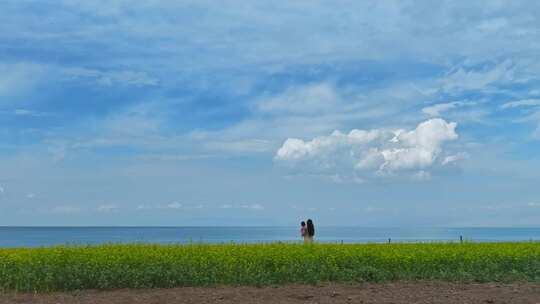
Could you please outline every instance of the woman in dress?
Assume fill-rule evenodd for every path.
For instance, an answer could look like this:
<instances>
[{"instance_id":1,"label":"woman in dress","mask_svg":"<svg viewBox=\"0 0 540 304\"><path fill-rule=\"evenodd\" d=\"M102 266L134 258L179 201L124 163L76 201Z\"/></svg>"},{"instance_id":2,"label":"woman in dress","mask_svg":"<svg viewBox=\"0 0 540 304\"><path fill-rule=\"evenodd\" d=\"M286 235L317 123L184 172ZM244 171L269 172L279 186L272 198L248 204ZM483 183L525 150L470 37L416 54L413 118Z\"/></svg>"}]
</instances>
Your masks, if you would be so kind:
<instances>
[{"instance_id":1,"label":"woman in dress","mask_svg":"<svg viewBox=\"0 0 540 304\"><path fill-rule=\"evenodd\" d=\"M315 230L313 222L311 219L308 219L307 222L307 237L308 239L307 242L312 244L315 233Z\"/></svg>"},{"instance_id":2,"label":"woman in dress","mask_svg":"<svg viewBox=\"0 0 540 304\"><path fill-rule=\"evenodd\" d=\"M304 241L304 243L308 242L308 236L306 224L303 220L301 223L301 225L300 234Z\"/></svg>"}]
</instances>

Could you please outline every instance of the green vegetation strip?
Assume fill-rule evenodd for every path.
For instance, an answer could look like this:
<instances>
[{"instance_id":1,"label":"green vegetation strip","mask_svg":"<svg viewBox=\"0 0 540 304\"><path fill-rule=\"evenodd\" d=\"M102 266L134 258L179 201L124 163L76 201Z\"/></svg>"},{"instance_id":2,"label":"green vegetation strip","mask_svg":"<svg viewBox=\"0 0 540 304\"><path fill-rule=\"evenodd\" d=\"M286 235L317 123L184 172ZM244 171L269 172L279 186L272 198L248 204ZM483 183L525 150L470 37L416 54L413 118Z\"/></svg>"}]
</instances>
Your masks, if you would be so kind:
<instances>
[{"instance_id":1,"label":"green vegetation strip","mask_svg":"<svg viewBox=\"0 0 540 304\"><path fill-rule=\"evenodd\" d=\"M113 245L78 247L61 247L26 249L0 249L0 291L58 291L86 289L142 288L188 286L204 286L221 284L240 285L272 285L289 283L344 282L362 281L429 280L459 281L463 282L528 281L540 282L540 243L528 243L400 244L375 244L353 245L324 244L306 245L297 244L215 245Z\"/></svg>"}]
</instances>

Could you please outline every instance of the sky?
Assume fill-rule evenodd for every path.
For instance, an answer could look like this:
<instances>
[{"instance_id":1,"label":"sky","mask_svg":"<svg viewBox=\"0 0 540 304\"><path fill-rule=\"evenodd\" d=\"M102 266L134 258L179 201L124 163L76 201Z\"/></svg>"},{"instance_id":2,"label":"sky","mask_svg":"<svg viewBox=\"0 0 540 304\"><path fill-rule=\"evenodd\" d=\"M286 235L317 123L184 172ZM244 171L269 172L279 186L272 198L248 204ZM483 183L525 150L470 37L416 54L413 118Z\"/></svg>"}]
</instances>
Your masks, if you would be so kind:
<instances>
[{"instance_id":1,"label":"sky","mask_svg":"<svg viewBox=\"0 0 540 304\"><path fill-rule=\"evenodd\" d=\"M447 227L540 226L540 21L540 1L219 1L129 1L125 0L49 1L0 0L0 226L11 225L205 226L294 225L309 217L319 225L348 225L372 227L442 226Z\"/></svg>"}]
</instances>

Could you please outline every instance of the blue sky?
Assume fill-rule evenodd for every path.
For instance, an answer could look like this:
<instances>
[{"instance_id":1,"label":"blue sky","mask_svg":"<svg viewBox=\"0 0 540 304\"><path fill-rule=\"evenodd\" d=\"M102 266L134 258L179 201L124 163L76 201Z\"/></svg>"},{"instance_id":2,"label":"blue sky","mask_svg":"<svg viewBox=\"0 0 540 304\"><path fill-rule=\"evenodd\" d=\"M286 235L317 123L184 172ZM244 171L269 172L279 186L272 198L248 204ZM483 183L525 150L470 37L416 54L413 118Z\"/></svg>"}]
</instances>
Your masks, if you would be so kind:
<instances>
[{"instance_id":1,"label":"blue sky","mask_svg":"<svg viewBox=\"0 0 540 304\"><path fill-rule=\"evenodd\" d=\"M2 0L0 8L0 225L293 225L309 216L321 225L398 226L540 226L540 28L540 4L536 1L397 1L225 1L218 4L213 1L44 1Z\"/></svg>"}]
</instances>

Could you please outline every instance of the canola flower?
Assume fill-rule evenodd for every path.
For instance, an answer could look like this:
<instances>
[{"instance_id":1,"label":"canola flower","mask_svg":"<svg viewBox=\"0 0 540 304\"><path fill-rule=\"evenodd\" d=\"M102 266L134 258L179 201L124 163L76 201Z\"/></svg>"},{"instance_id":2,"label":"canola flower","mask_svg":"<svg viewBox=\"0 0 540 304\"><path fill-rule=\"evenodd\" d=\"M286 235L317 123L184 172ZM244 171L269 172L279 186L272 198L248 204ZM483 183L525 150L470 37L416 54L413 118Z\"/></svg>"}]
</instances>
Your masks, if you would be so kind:
<instances>
[{"instance_id":1,"label":"canola flower","mask_svg":"<svg viewBox=\"0 0 540 304\"><path fill-rule=\"evenodd\" d=\"M296 244L224 244L154 245L144 244L85 246L65 246L29 249L0 249L0 291L32 291L39 292L87 289L140 288L223 285L254 285L258 286L294 283L386 281L407 280L434 280L472 282L540 281L540 243L529 242L525 243L462 243L380 244L314 244L310 245Z\"/></svg>"}]
</instances>

